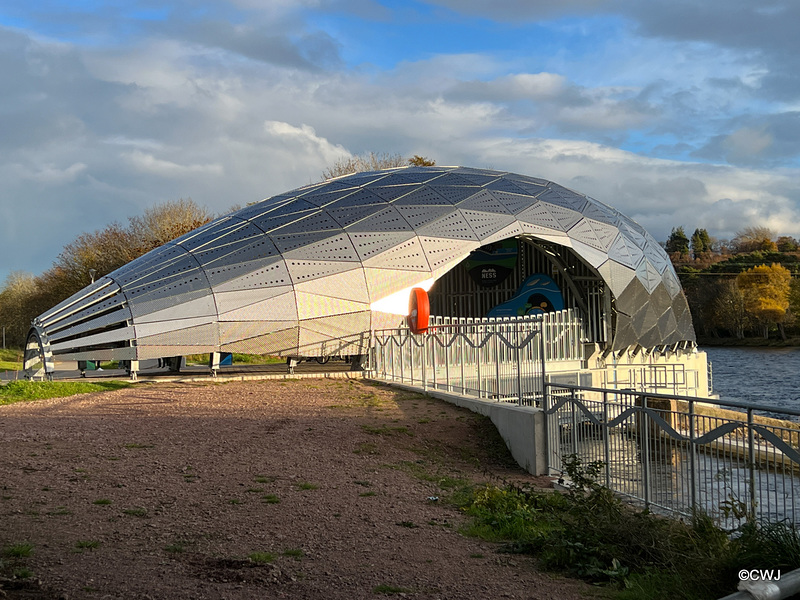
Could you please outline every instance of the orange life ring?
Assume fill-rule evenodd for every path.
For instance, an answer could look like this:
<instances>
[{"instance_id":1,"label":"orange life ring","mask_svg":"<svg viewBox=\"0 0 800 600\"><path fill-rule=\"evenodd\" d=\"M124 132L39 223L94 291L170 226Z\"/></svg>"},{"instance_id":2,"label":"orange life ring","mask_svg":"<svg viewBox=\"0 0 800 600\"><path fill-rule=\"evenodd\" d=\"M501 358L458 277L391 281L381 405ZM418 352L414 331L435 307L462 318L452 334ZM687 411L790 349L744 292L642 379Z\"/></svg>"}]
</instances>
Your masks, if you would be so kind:
<instances>
[{"instance_id":1,"label":"orange life ring","mask_svg":"<svg viewBox=\"0 0 800 600\"><path fill-rule=\"evenodd\" d=\"M430 310L429 300L427 292L421 288L412 288L409 300L409 313L407 318L407 322L410 330L415 334L423 333L427 331L429 322Z\"/></svg>"}]
</instances>

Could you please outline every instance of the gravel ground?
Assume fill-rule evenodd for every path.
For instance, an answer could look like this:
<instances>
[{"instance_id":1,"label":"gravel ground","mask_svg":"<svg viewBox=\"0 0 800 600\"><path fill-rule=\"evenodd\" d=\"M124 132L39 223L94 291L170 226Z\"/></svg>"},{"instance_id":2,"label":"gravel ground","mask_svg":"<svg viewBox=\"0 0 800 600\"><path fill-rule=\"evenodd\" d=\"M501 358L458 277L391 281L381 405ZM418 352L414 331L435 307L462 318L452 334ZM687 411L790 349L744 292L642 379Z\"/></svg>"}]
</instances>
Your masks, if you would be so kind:
<instances>
[{"instance_id":1,"label":"gravel ground","mask_svg":"<svg viewBox=\"0 0 800 600\"><path fill-rule=\"evenodd\" d=\"M361 380L343 379L140 385L124 390L0 407L0 549L28 542L34 547L29 557L1 557L0 598L264 599L269 598L347 599L393 597L421 599L583 598L594 593L590 585L540 572L529 557L497 553L498 546L458 534L465 517L444 500L454 479L494 482L513 481L542 484L513 465L489 420L440 401ZM32 574L24 583L8 578L13 571Z\"/></svg>"}]
</instances>

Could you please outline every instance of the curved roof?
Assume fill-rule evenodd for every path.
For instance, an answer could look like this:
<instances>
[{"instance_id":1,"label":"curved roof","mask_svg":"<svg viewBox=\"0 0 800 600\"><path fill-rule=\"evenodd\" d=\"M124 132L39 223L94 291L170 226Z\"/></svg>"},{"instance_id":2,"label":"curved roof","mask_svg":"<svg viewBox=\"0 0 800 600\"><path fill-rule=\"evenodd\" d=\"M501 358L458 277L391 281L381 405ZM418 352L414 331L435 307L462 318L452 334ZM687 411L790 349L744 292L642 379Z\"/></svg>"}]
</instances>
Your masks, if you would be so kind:
<instances>
[{"instance_id":1,"label":"curved roof","mask_svg":"<svg viewBox=\"0 0 800 600\"><path fill-rule=\"evenodd\" d=\"M221 350L225 351L314 355L308 349L326 353L341 339L364 341L365 332L378 325L372 305L379 300L447 272L479 246L520 235L568 246L603 277L614 297L617 314L614 349L640 344L645 347L695 340L688 307L676 275L664 250L643 228L614 209L591 198L542 179L504 172L460 167L405 167L350 175L279 194L211 222L135 260L40 316L34 324L56 353L88 351L133 339L137 359Z\"/></svg>"}]
</instances>

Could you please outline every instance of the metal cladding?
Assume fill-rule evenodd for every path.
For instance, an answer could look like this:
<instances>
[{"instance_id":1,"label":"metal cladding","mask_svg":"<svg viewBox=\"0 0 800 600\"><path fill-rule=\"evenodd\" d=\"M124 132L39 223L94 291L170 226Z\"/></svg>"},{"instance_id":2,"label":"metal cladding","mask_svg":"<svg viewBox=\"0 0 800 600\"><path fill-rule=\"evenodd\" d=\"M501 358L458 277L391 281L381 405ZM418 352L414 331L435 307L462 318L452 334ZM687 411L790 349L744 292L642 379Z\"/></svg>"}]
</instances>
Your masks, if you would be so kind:
<instances>
[{"instance_id":1,"label":"metal cladding","mask_svg":"<svg viewBox=\"0 0 800 600\"><path fill-rule=\"evenodd\" d=\"M613 295L616 312L613 350L639 345L647 348L695 340L689 310L679 282L665 252L645 230L619 212L591 198L545 180L503 172L459 167L406 167L351 175L297 189L265 200L218 219L144 255L101 279L35 319L33 331L45 357L49 352L62 360L143 359L213 352L234 352L310 356L362 353L368 348L370 329L398 324L397 316L389 320L378 302L394 294L407 295L410 287L444 275L478 247L507 238L526 237L566 246L600 274Z\"/></svg>"}]
</instances>

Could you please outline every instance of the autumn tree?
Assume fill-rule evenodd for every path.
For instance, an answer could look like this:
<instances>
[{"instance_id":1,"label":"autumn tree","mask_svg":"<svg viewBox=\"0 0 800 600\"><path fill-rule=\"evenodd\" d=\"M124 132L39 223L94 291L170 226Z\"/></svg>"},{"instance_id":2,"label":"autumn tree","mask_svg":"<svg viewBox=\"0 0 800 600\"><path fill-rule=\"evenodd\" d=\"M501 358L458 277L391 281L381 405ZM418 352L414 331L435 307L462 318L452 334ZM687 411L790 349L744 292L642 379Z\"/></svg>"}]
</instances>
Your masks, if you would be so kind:
<instances>
[{"instance_id":1,"label":"autumn tree","mask_svg":"<svg viewBox=\"0 0 800 600\"><path fill-rule=\"evenodd\" d=\"M743 339L749 322L748 314L745 308L744 296L739 288L735 279L727 278L716 283L717 291L710 303L708 314L713 328L727 331L738 339Z\"/></svg>"},{"instance_id":2,"label":"autumn tree","mask_svg":"<svg viewBox=\"0 0 800 600\"><path fill-rule=\"evenodd\" d=\"M0 291L0 328L5 328L6 343L12 346L20 347L24 345L29 326L30 319L24 309L36 292L36 284L33 275L21 272L12 272L6 279Z\"/></svg>"},{"instance_id":3,"label":"autumn tree","mask_svg":"<svg viewBox=\"0 0 800 600\"><path fill-rule=\"evenodd\" d=\"M429 166L435 166L436 162L433 160L426 157L415 154L412 158L408 159L408 164L412 166L424 167Z\"/></svg>"},{"instance_id":4,"label":"autumn tree","mask_svg":"<svg viewBox=\"0 0 800 600\"><path fill-rule=\"evenodd\" d=\"M780 236L776 241L777 250L782 253L793 252L797 252L800 245L796 239L790 236Z\"/></svg>"},{"instance_id":5,"label":"autumn tree","mask_svg":"<svg viewBox=\"0 0 800 600\"><path fill-rule=\"evenodd\" d=\"M745 309L750 313L763 328L764 337L768 338L770 323L776 324L784 340L786 336L783 326L789 306L789 301L791 274L789 270L779 264L773 263L771 266L759 265L740 273L737 277L737 285L743 296Z\"/></svg>"},{"instance_id":6,"label":"autumn tree","mask_svg":"<svg viewBox=\"0 0 800 600\"><path fill-rule=\"evenodd\" d=\"M772 252L777 252L777 245L773 240L775 235L769 228L761 226L751 226L743 229L737 232L731 243L738 253L747 253L759 251Z\"/></svg>"}]
</instances>

